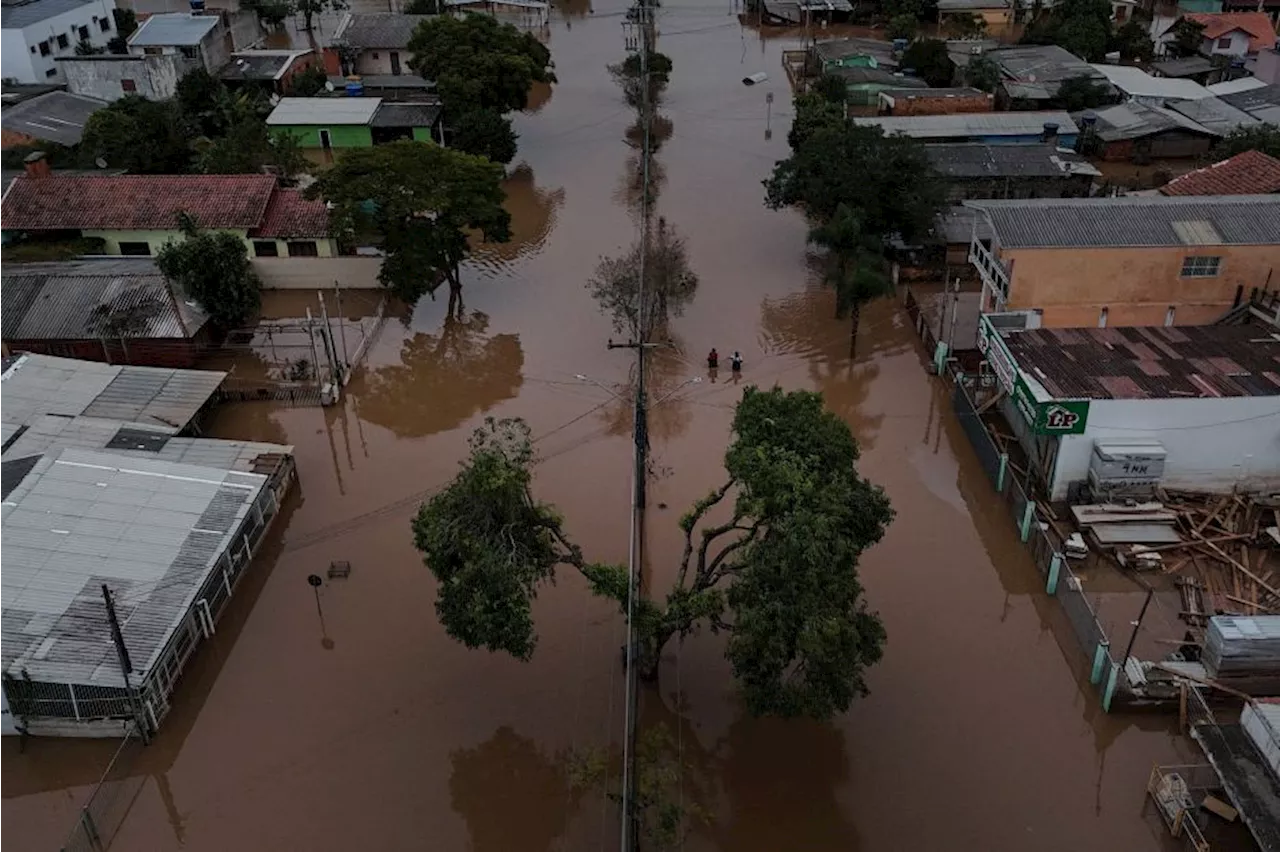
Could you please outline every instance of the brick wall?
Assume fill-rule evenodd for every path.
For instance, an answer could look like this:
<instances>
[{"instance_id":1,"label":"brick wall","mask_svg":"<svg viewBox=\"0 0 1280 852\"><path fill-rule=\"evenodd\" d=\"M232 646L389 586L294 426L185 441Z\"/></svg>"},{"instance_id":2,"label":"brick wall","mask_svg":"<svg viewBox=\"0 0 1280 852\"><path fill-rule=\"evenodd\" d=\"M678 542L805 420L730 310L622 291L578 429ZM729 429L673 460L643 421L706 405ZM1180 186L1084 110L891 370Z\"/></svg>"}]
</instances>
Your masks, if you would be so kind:
<instances>
[{"instance_id":1,"label":"brick wall","mask_svg":"<svg viewBox=\"0 0 1280 852\"><path fill-rule=\"evenodd\" d=\"M897 95L893 96L894 106L886 113L892 115L936 115L991 112L995 110L994 97L989 94L978 96L929 96L928 90L921 90L919 95Z\"/></svg>"}]
</instances>

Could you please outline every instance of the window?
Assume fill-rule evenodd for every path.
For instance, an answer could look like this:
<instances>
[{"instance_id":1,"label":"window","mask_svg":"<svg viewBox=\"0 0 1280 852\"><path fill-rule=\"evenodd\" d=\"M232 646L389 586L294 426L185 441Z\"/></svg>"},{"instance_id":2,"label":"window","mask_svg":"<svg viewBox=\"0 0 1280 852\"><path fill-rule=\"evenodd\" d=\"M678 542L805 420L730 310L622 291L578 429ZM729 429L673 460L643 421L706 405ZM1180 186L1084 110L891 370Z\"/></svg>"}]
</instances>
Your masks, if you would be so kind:
<instances>
[{"instance_id":1,"label":"window","mask_svg":"<svg viewBox=\"0 0 1280 852\"><path fill-rule=\"evenodd\" d=\"M33 54L37 53L37 47L33 45L33 46L30 47L30 52Z\"/></svg>"},{"instance_id":2,"label":"window","mask_svg":"<svg viewBox=\"0 0 1280 852\"><path fill-rule=\"evenodd\" d=\"M1169 306L1166 313L1164 325L1167 327L1174 325L1176 312L1176 306Z\"/></svg>"},{"instance_id":3,"label":"window","mask_svg":"<svg viewBox=\"0 0 1280 852\"><path fill-rule=\"evenodd\" d=\"M198 58L199 55L197 47L189 46L183 46L179 48L183 57L193 60Z\"/></svg>"},{"instance_id":4,"label":"window","mask_svg":"<svg viewBox=\"0 0 1280 852\"><path fill-rule=\"evenodd\" d=\"M111 23L109 18L104 17L97 22L102 32L109 32L110 30Z\"/></svg>"},{"instance_id":5,"label":"window","mask_svg":"<svg viewBox=\"0 0 1280 852\"><path fill-rule=\"evenodd\" d=\"M1200 257L1185 257L1180 275L1183 277L1217 277L1220 273L1221 257L1213 256L1202 256Z\"/></svg>"},{"instance_id":6,"label":"window","mask_svg":"<svg viewBox=\"0 0 1280 852\"><path fill-rule=\"evenodd\" d=\"M136 85L136 81L128 78L121 79L121 87L123 92L130 93L137 91Z\"/></svg>"},{"instance_id":7,"label":"window","mask_svg":"<svg viewBox=\"0 0 1280 852\"><path fill-rule=\"evenodd\" d=\"M80 26L77 31L78 35L78 40L83 41L88 41L90 37L90 32L88 26Z\"/></svg>"},{"instance_id":8,"label":"window","mask_svg":"<svg viewBox=\"0 0 1280 852\"><path fill-rule=\"evenodd\" d=\"M318 253L317 244L313 241L290 241L288 244L288 255L291 257L317 257Z\"/></svg>"},{"instance_id":9,"label":"window","mask_svg":"<svg viewBox=\"0 0 1280 852\"><path fill-rule=\"evenodd\" d=\"M277 243L272 239L267 241L253 241L254 256L258 257L278 257L279 255Z\"/></svg>"},{"instance_id":10,"label":"window","mask_svg":"<svg viewBox=\"0 0 1280 852\"><path fill-rule=\"evenodd\" d=\"M121 255L130 256L150 256L152 251L148 242L127 242L123 241L119 243Z\"/></svg>"},{"instance_id":11,"label":"window","mask_svg":"<svg viewBox=\"0 0 1280 852\"><path fill-rule=\"evenodd\" d=\"M379 59L379 53L377 52L372 52L371 56L372 56L373 59Z\"/></svg>"},{"instance_id":12,"label":"window","mask_svg":"<svg viewBox=\"0 0 1280 852\"><path fill-rule=\"evenodd\" d=\"M1098 322L1098 328L1106 328L1108 321L1108 314L1109 312L1107 307L1103 307L1100 312Z\"/></svg>"},{"instance_id":13,"label":"window","mask_svg":"<svg viewBox=\"0 0 1280 852\"><path fill-rule=\"evenodd\" d=\"M39 43L39 52L41 56L50 56L51 50L48 40Z\"/></svg>"},{"instance_id":14,"label":"window","mask_svg":"<svg viewBox=\"0 0 1280 852\"><path fill-rule=\"evenodd\" d=\"M1232 39L1229 35L1224 37L1219 38L1216 45L1218 49L1230 49L1232 46Z\"/></svg>"},{"instance_id":15,"label":"window","mask_svg":"<svg viewBox=\"0 0 1280 852\"><path fill-rule=\"evenodd\" d=\"M69 40L66 34L59 34L56 38L58 49L66 49L69 45Z\"/></svg>"},{"instance_id":16,"label":"window","mask_svg":"<svg viewBox=\"0 0 1280 852\"><path fill-rule=\"evenodd\" d=\"M57 67L49 69L45 72L45 77L50 78L55 77L57 73Z\"/></svg>"}]
</instances>

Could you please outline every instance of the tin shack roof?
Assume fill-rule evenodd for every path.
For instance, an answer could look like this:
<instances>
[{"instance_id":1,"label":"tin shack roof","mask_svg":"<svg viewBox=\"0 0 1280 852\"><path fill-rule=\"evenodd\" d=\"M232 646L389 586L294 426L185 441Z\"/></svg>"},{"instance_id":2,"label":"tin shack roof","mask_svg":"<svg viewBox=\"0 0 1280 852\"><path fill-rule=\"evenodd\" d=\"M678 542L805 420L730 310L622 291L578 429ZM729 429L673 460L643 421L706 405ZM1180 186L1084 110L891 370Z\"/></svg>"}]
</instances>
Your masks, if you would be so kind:
<instances>
[{"instance_id":1,"label":"tin shack roof","mask_svg":"<svg viewBox=\"0 0 1280 852\"><path fill-rule=\"evenodd\" d=\"M1240 397L1276 397L1276 417L1280 418L1280 335L1268 335L1250 326L1175 326L1165 327L1083 328L1045 328L1004 334L1004 340L1020 369L1037 380L1054 399L1112 399Z\"/></svg>"}]
</instances>

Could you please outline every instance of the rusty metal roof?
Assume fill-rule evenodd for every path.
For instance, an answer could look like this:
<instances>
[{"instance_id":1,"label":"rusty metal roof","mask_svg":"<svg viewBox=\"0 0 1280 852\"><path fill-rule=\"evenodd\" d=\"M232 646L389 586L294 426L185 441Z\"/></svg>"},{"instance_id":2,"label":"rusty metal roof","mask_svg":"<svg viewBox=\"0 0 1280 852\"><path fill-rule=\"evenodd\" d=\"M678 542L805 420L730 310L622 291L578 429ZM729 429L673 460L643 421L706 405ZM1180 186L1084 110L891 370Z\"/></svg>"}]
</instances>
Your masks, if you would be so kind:
<instances>
[{"instance_id":1,"label":"rusty metal roof","mask_svg":"<svg viewBox=\"0 0 1280 852\"><path fill-rule=\"evenodd\" d=\"M1280 336L1246 326L1189 326L1185 327L1045 328L1005 334L1005 341L1022 371L1036 379L1056 399L1118 399L1271 396L1280 398Z\"/></svg>"}]
</instances>

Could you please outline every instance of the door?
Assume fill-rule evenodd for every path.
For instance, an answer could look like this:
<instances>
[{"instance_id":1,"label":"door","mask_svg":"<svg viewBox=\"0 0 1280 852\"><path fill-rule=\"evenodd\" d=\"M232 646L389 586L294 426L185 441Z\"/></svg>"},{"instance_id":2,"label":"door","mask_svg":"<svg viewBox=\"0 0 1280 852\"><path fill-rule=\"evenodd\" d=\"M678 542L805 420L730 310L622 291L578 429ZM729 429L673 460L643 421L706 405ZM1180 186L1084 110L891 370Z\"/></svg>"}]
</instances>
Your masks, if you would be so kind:
<instances>
[{"instance_id":1,"label":"door","mask_svg":"<svg viewBox=\"0 0 1280 852\"><path fill-rule=\"evenodd\" d=\"M391 74L395 75L401 75L400 57L398 52L392 51L390 54Z\"/></svg>"},{"instance_id":2,"label":"door","mask_svg":"<svg viewBox=\"0 0 1280 852\"><path fill-rule=\"evenodd\" d=\"M332 148L330 131L327 129L319 129L319 136L321 148L326 151L328 151Z\"/></svg>"}]
</instances>

